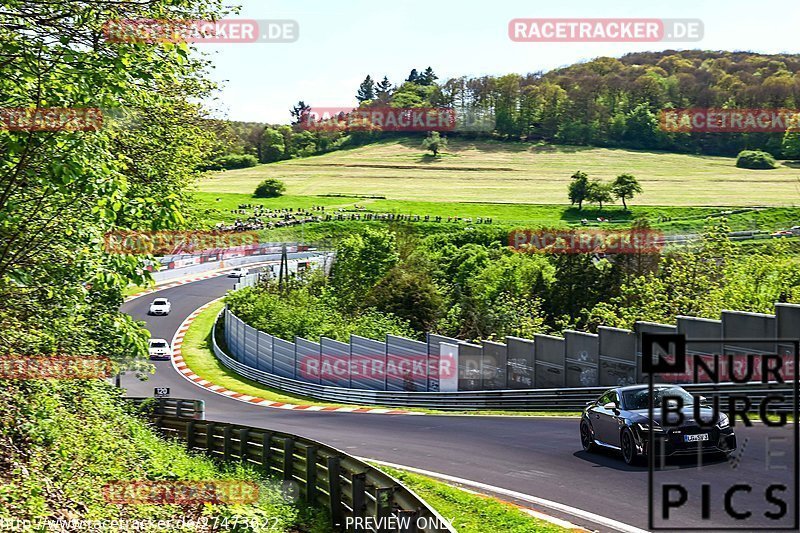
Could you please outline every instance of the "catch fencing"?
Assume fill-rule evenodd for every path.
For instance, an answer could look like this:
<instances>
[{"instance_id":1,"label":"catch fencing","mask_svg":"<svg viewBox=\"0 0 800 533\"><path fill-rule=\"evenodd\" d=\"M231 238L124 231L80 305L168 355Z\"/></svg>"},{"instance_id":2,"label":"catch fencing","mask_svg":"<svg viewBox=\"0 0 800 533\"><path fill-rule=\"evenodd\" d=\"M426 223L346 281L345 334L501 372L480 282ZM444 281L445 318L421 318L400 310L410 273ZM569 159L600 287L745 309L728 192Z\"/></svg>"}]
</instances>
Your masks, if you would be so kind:
<instances>
[{"instance_id":1,"label":"catch fencing","mask_svg":"<svg viewBox=\"0 0 800 533\"><path fill-rule=\"evenodd\" d=\"M800 305L777 303L774 315L736 311L723 311L720 320L680 316L675 325L637 321L633 330L600 326L596 334L566 330L564 336L534 335L533 339L507 337L504 343L487 341L477 344L430 333L421 341L388 335L382 341L353 336L345 343L323 337L319 343L301 338L287 341L250 327L226 308L223 313L225 341L228 355L240 365L279 377L317 385L360 390L422 392L487 391L621 386L645 382L641 361L642 350L641 341L642 333L677 333L686 335L688 353L707 353L709 345L692 344L692 339L720 339L719 351L742 353L788 353L791 347L776 343L777 338L800 338ZM763 343L738 346L722 338L764 339ZM254 276L248 276L236 288L257 283Z\"/></svg>"},{"instance_id":2,"label":"catch fencing","mask_svg":"<svg viewBox=\"0 0 800 533\"><path fill-rule=\"evenodd\" d=\"M184 440L190 450L203 452L220 460L246 463L263 469L268 475L282 479L284 495L304 500L308 505L326 508L330 514L332 527L338 530L356 531L355 524L366 524L357 531L391 532L455 533L455 529L436 511L421 498L393 477L350 455L322 443L295 435L267 429L175 416L174 407L159 408L150 414L151 421L166 435Z\"/></svg>"}]
</instances>

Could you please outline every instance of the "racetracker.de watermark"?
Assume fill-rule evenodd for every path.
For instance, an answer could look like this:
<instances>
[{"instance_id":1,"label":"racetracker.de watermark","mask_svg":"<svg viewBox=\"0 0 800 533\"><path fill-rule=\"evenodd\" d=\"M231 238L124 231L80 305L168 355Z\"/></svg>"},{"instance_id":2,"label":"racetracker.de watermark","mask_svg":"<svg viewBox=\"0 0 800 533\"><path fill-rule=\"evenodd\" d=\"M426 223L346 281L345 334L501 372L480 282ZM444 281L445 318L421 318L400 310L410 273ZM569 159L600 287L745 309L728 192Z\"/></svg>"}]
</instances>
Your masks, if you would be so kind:
<instances>
[{"instance_id":1,"label":"racetracker.de watermark","mask_svg":"<svg viewBox=\"0 0 800 533\"><path fill-rule=\"evenodd\" d=\"M681 108L662 110L660 114L660 126L662 130L670 132L740 133L800 131L800 109L770 108L725 109L715 108Z\"/></svg>"},{"instance_id":2,"label":"racetracker.de watermark","mask_svg":"<svg viewBox=\"0 0 800 533\"><path fill-rule=\"evenodd\" d=\"M346 357L329 355L315 356L305 356L299 359L299 373L304 379L314 381L320 380L335 381L355 379L377 380L382 382L388 380L426 379L431 371L436 370L432 366L428 356L396 355L389 354L359 355L353 355ZM458 364L456 359L447 355L443 355L437 358L438 370L438 378L445 379L455 377L458 373Z\"/></svg>"},{"instance_id":3,"label":"racetracker.de watermark","mask_svg":"<svg viewBox=\"0 0 800 533\"><path fill-rule=\"evenodd\" d=\"M696 42L702 40L704 31L704 24L700 19L614 18L518 18L510 21L508 25L508 33L511 40L517 42Z\"/></svg>"},{"instance_id":4,"label":"racetracker.de watermark","mask_svg":"<svg viewBox=\"0 0 800 533\"><path fill-rule=\"evenodd\" d=\"M456 112L453 108L403 108L379 107L356 109L349 107L316 107L310 109L299 118L298 125L302 130L317 131L386 131L391 132L414 131L418 132L437 131L454 131L457 125Z\"/></svg>"},{"instance_id":5,"label":"racetracker.de watermark","mask_svg":"<svg viewBox=\"0 0 800 533\"><path fill-rule=\"evenodd\" d=\"M102 491L105 501L114 504L141 505L167 505L171 504L186 505L211 503L212 504L250 504L259 500L259 486L253 482L235 481L144 481L118 481L109 483L103 486Z\"/></svg>"},{"instance_id":6,"label":"racetracker.de watermark","mask_svg":"<svg viewBox=\"0 0 800 533\"><path fill-rule=\"evenodd\" d=\"M48 131L53 132L97 131L103 126L103 112L97 108L77 108L55 107L42 108L30 107L2 107L0 111L0 130L38 132Z\"/></svg>"},{"instance_id":7,"label":"racetracker.de watermark","mask_svg":"<svg viewBox=\"0 0 800 533\"><path fill-rule=\"evenodd\" d=\"M205 43L209 44L254 43L291 43L299 40L299 23L293 20L264 20L242 19L200 20L140 19L122 19L108 21L103 28L104 37L108 42L121 43Z\"/></svg>"},{"instance_id":8,"label":"racetracker.de watermark","mask_svg":"<svg viewBox=\"0 0 800 533\"><path fill-rule=\"evenodd\" d=\"M105 234L104 239L105 249L107 253L126 255L151 255L160 256L186 254L199 254L222 250L229 250L237 248L247 249L256 247L259 241L257 232L246 231L240 232L205 231L113 231Z\"/></svg>"},{"instance_id":9,"label":"racetracker.de watermark","mask_svg":"<svg viewBox=\"0 0 800 533\"><path fill-rule=\"evenodd\" d=\"M660 252L664 244L664 235L660 232L645 230L568 229L564 230L555 229L551 230L545 229L538 230L522 229L516 229L509 233L508 240L510 248L515 251L529 253L576 254L591 254L595 253L624 254L656 253Z\"/></svg>"},{"instance_id":10,"label":"racetracker.de watermark","mask_svg":"<svg viewBox=\"0 0 800 533\"><path fill-rule=\"evenodd\" d=\"M72 356L9 356L0 356L0 379L19 380L64 379L104 379L112 376L112 365L109 357L97 356L88 357Z\"/></svg>"}]
</instances>

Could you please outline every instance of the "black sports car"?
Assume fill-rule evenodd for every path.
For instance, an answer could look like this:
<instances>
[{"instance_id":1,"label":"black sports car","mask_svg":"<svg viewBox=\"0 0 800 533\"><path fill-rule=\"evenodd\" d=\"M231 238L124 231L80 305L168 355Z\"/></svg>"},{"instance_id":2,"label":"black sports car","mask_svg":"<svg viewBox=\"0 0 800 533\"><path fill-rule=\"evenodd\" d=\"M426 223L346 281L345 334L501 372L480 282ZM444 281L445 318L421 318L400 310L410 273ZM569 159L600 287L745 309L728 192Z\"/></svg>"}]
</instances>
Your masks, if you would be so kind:
<instances>
[{"instance_id":1,"label":"black sports car","mask_svg":"<svg viewBox=\"0 0 800 533\"><path fill-rule=\"evenodd\" d=\"M650 440L649 433L652 428L656 454L668 456L698 454L698 448L704 453L730 454L737 447L736 438L727 416L720 412L718 421L713 427L703 427L695 420L694 397L678 385L658 385L654 386L653 411L653 421L649 419L650 390L646 384L609 389L595 401L588 404L581 418L580 427L581 440L584 450L593 451L597 446L620 450L626 463L632 464L649 455ZM683 422L677 425L677 415L669 416L667 428L662 428L661 406L664 398L670 401L683 400ZM712 409L703 405L700 397L699 415L703 421L710 421L714 418Z\"/></svg>"}]
</instances>

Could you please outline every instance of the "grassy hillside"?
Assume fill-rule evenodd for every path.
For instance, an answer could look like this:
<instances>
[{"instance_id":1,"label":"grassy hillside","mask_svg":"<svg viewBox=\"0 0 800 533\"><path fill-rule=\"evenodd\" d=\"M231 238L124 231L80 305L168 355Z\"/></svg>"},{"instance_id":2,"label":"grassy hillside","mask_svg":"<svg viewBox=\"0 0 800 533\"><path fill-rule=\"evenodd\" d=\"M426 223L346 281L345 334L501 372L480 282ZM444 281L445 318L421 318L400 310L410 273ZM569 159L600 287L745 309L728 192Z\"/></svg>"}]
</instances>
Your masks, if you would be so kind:
<instances>
[{"instance_id":1,"label":"grassy hillside","mask_svg":"<svg viewBox=\"0 0 800 533\"><path fill-rule=\"evenodd\" d=\"M572 173L580 169L593 177L609 181L621 173L632 173L640 179L645 191L632 205L711 206L775 205L791 206L800 203L800 169L786 164L772 171L755 171L736 168L732 158L599 148L537 145L451 139L446 153L435 159L425 154L417 137L398 141L388 141L314 157L293 160L215 174L200 184L200 191L211 193L251 193L262 179L272 177L282 179L287 184L287 194L297 196L334 194L380 196L395 200L525 203L538 204L565 204L566 188Z\"/></svg>"},{"instance_id":2,"label":"grassy hillside","mask_svg":"<svg viewBox=\"0 0 800 533\"><path fill-rule=\"evenodd\" d=\"M198 527L195 523L209 517L237 519L241 525L246 518L270 519L275 531L305 531L319 533L329 530L325 513L294 504L282 496L280 482L263 476L257 469L248 466L215 462L208 457L187 452L183 443L164 441L124 403L116 399L120 391L101 381L0 380L0 412L5 413L0 422L0 520L29 520L43 526L43 520L173 520L170 531L210 531L213 527ZM103 488L107 483L138 481L218 481L248 481L259 485L259 500L252 504L175 503L171 504L111 504L104 499ZM9 531L57 530L53 527L10 527ZM253 531L261 529L241 526L236 531ZM184 527L183 519L196 525Z\"/></svg>"}]
</instances>

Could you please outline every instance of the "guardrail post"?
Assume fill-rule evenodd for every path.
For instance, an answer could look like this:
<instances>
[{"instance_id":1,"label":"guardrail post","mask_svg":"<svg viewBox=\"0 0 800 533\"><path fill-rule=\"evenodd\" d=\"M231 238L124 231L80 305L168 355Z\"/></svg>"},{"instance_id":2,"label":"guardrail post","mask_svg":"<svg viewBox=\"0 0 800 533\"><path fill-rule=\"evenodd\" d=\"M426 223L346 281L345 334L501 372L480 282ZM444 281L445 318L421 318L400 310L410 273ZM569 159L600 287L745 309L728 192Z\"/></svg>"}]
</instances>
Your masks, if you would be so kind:
<instances>
[{"instance_id":1,"label":"guardrail post","mask_svg":"<svg viewBox=\"0 0 800 533\"><path fill-rule=\"evenodd\" d=\"M306 497L306 501L310 504L314 504L316 501L317 489L317 464L316 460L317 456L317 446L307 446L305 452L305 463L306 471L305 475Z\"/></svg>"},{"instance_id":2,"label":"guardrail post","mask_svg":"<svg viewBox=\"0 0 800 533\"><path fill-rule=\"evenodd\" d=\"M271 455L271 446L272 432L264 432L262 436L262 450L261 459L262 465L265 469L267 474L271 476L271 469L270 465Z\"/></svg>"},{"instance_id":3,"label":"guardrail post","mask_svg":"<svg viewBox=\"0 0 800 533\"><path fill-rule=\"evenodd\" d=\"M223 428L223 456L225 461L229 461L231 458L232 432L232 427L228 425Z\"/></svg>"},{"instance_id":4,"label":"guardrail post","mask_svg":"<svg viewBox=\"0 0 800 533\"><path fill-rule=\"evenodd\" d=\"M158 402L157 413L161 415L165 414L165 398L158 398Z\"/></svg>"},{"instance_id":5,"label":"guardrail post","mask_svg":"<svg viewBox=\"0 0 800 533\"><path fill-rule=\"evenodd\" d=\"M206 447L209 454L213 456L214 436L215 424L209 423L206 428Z\"/></svg>"},{"instance_id":6,"label":"guardrail post","mask_svg":"<svg viewBox=\"0 0 800 533\"><path fill-rule=\"evenodd\" d=\"M249 429L245 428L239 428L238 434L239 438L239 454L240 461L244 462L248 462L248 451L249 433Z\"/></svg>"},{"instance_id":7,"label":"guardrail post","mask_svg":"<svg viewBox=\"0 0 800 533\"><path fill-rule=\"evenodd\" d=\"M402 533L417 533L417 519L420 513L416 510L398 510L399 520L399 531Z\"/></svg>"},{"instance_id":8,"label":"guardrail post","mask_svg":"<svg viewBox=\"0 0 800 533\"><path fill-rule=\"evenodd\" d=\"M205 420L205 404L204 400L195 400L195 418L199 420Z\"/></svg>"},{"instance_id":9,"label":"guardrail post","mask_svg":"<svg viewBox=\"0 0 800 533\"><path fill-rule=\"evenodd\" d=\"M328 480L330 503L331 520L334 527L339 527L343 525L343 513L341 493L340 466L340 461L338 457L331 456L327 458Z\"/></svg>"},{"instance_id":10,"label":"guardrail post","mask_svg":"<svg viewBox=\"0 0 800 533\"><path fill-rule=\"evenodd\" d=\"M293 468L294 439L289 438L284 438L283 443L283 480L285 481L292 480Z\"/></svg>"},{"instance_id":11,"label":"guardrail post","mask_svg":"<svg viewBox=\"0 0 800 533\"><path fill-rule=\"evenodd\" d=\"M352 475L352 501L353 517L364 517L367 504L366 503L366 473L362 472L363 473L356 473Z\"/></svg>"},{"instance_id":12,"label":"guardrail post","mask_svg":"<svg viewBox=\"0 0 800 533\"><path fill-rule=\"evenodd\" d=\"M394 489L390 487L386 488L376 488L376 503L377 513L376 511L379 527L379 533L387 533L393 530L389 526L389 521L388 519L391 515L393 504Z\"/></svg>"},{"instance_id":13,"label":"guardrail post","mask_svg":"<svg viewBox=\"0 0 800 533\"><path fill-rule=\"evenodd\" d=\"M196 430L195 425L196 424L195 420L189 420L187 424L186 431L187 449L191 450L194 447Z\"/></svg>"}]
</instances>

